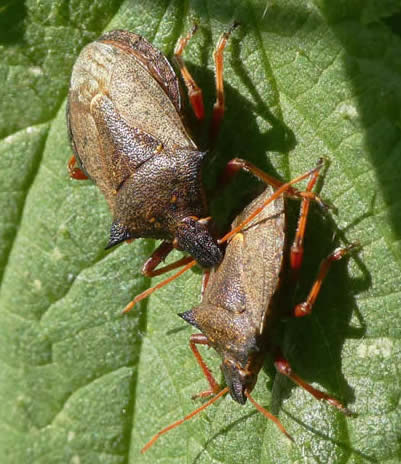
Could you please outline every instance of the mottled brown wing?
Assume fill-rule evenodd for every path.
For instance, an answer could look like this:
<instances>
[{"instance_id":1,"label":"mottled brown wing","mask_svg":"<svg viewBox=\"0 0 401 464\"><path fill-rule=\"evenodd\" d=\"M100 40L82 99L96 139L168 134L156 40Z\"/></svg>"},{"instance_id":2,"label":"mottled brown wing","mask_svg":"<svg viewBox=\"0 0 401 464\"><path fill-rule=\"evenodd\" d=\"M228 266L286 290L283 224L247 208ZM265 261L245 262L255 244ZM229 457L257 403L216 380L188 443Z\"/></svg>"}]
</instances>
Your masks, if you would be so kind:
<instances>
[{"instance_id":1,"label":"mottled brown wing","mask_svg":"<svg viewBox=\"0 0 401 464\"><path fill-rule=\"evenodd\" d=\"M243 231L242 274L246 295L247 310L251 315L254 327L258 327L261 333L266 318L271 310L270 304L272 298L278 287L284 257L285 237L285 223L284 198L281 196L268 205ZM232 225L233 228L245 219L269 197L273 192L272 187L267 187L264 192L260 195L237 216Z\"/></svg>"},{"instance_id":2,"label":"mottled brown wing","mask_svg":"<svg viewBox=\"0 0 401 464\"><path fill-rule=\"evenodd\" d=\"M137 127L154 137L167 146L193 147L195 146L186 131L181 118L181 99L178 79L166 57L141 36L125 31L115 31L104 36L97 42L105 55L111 51L114 56L112 75L109 84L109 90L110 96L122 118L132 127ZM117 48L121 53L116 53Z\"/></svg>"},{"instance_id":3,"label":"mottled brown wing","mask_svg":"<svg viewBox=\"0 0 401 464\"><path fill-rule=\"evenodd\" d=\"M114 31L85 47L76 62L72 72L67 113L70 136L75 154L83 168L103 192L112 208L116 190L141 165L164 150L170 151L178 147L196 148L183 126L180 113L181 107L178 81L173 70L165 57L140 36L124 31Z\"/></svg>"},{"instance_id":4,"label":"mottled brown wing","mask_svg":"<svg viewBox=\"0 0 401 464\"><path fill-rule=\"evenodd\" d=\"M182 112L182 102L179 81L173 68L167 58L156 48L143 37L137 34L123 30L115 30L105 34L98 39L105 43L110 43L117 44L128 53L134 53L136 57L147 69L150 74L156 79L172 101L178 113Z\"/></svg>"}]
</instances>

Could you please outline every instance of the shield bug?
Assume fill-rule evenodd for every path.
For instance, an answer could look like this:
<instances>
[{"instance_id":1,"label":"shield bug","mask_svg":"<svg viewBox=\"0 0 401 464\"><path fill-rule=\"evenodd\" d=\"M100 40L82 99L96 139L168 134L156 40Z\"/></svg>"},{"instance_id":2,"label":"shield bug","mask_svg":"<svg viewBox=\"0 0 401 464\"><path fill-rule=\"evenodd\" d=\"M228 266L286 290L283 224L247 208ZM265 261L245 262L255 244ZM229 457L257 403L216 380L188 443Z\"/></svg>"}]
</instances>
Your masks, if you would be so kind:
<instances>
[{"instance_id":1,"label":"shield bug","mask_svg":"<svg viewBox=\"0 0 401 464\"><path fill-rule=\"evenodd\" d=\"M189 133L184 120L179 81L167 58L144 38L128 31L116 30L104 35L83 49L73 68L68 98L67 115L68 130L74 155L68 163L71 177L78 179L90 178L96 183L108 202L113 218L108 248L129 240L141 237L160 239L164 241L145 264L143 272L149 275L174 247L187 252L195 258L200 265L207 268L216 265L222 258L222 252L208 229L207 205L201 177L202 166L206 153L199 150ZM182 60L182 53L195 28L187 36L180 39L175 50L175 56L188 91L190 100L197 118L202 119L204 114L202 94ZM223 78L223 49L234 26L220 38L215 53L217 99L214 107L212 129L216 131L224 111Z\"/></svg>"},{"instance_id":2,"label":"shield bug","mask_svg":"<svg viewBox=\"0 0 401 464\"><path fill-rule=\"evenodd\" d=\"M309 173L310 178L305 192L298 192L303 197L297 230L290 254L290 259L286 260L285 200L282 194L286 192L291 194L290 183L284 184L274 191L270 186L246 208L233 222L229 241L222 262L210 272L208 282L200 305L179 315L202 333L190 336L190 347L209 384L209 388L195 397L213 396L209 401L184 418L163 429L150 440L141 451L146 451L160 436L197 414L228 392L237 403L245 404L248 398L258 410L274 422L287 437L292 438L278 419L258 404L251 395L267 352L272 352L277 371L288 377L319 400L325 400L343 413L349 415L350 411L334 398L308 384L292 371L290 364L281 354L280 349L271 342L275 321L279 315L280 294L288 291L287 285L298 271L302 261L303 251L303 240L310 200L315 199L311 191L315 183L321 166L320 161L318 167ZM294 316L302 316L310 312L331 262L340 259L356 245L337 249L323 261L316 280L306 301L296 306ZM205 363L196 345L213 347L222 358L221 370L226 384L225 388L220 387ZM273 180L242 160L235 160L232 168L248 168L268 182ZM286 277L288 261L291 276Z\"/></svg>"}]
</instances>

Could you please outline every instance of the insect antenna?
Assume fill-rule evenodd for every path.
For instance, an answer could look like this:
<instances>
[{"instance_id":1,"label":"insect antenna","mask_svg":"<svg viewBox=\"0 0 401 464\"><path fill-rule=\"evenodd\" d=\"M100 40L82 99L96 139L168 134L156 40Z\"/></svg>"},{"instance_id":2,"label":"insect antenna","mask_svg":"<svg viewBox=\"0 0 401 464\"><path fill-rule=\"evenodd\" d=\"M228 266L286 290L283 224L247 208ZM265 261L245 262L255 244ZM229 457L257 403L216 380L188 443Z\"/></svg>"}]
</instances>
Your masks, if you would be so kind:
<instances>
[{"instance_id":1,"label":"insect antenna","mask_svg":"<svg viewBox=\"0 0 401 464\"><path fill-rule=\"evenodd\" d=\"M149 440L141 450L142 454L146 452L161 436L180 425L184 422L192 418L208 407L215 402L221 397L228 393L229 389L228 387L225 387L207 402L183 418L176 421L162 429ZM286 430L278 418L265 409L255 401L253 397L247 392L244 393L258 411L264 415L265 417L274 422L283 434L292 441L294 441L292 437Z\"/></svg>"},{"instance_id":2,"label":"insect antenna","mask_svg":"<svg viewBox=\"0 0 401 464\"><path fill-rule=\"evenodd\" d=\"M255 401L251 395L246 390L245 393L246 396L260 413L262 413L265 417L274 422L283 434L293 442L294 442L294 440L291 435L287 432L285 428L282 424L278 418L265 409Z\"/></svg>"},{"instance_id":3,"label":"insect antenna","mask_svg":"<svg viewBox=\"0 0 401 464\"><path fill-rule=\"evenodd\" d=\"M215 402L229 391L228 387L225 387L212 398L207 402L183 418L169 425L161 430L141 449L141 453L145 453L158 439L158 438L164 434L180 425L184 422L190 419L208 407Z\"/></svg>"}]
</instances>

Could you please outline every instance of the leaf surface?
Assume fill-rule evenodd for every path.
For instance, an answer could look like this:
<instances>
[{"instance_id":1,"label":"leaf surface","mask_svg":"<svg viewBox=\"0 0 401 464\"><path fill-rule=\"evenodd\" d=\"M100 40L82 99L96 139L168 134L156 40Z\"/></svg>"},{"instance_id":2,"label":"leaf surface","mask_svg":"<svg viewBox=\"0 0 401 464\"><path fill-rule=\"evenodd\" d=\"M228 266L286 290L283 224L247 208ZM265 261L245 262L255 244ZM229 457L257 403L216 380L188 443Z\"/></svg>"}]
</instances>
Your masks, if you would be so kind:
<instances>
[{"instance_id":1,"label":"leaf surface","mask_svg":"<svg viewBox=\"0 0 401 464\"><path fill-rule=\"evenodd\" d=\"M232 1L53 1L10 2L0 10L0 72L3 84L0 91L0 203L1 207L0 242L0 461L8 464L179 463L400 463L400 334L401 216L399 208L401 163L401 35L397 24L401 11L399 1ZM201 272L190 272L139 305L127 316L121 316L122 307L135 295L158 281L145 278L139 272L155 243L142 239L105 253L111 219L105 200L93 184L69 180L66 164L71 153L65 123L65 105L71 68L81 48L108 29L128 29L142 35L171 57L176 39L197 21L201 27L185 51L185 61L204 90L206 108L210 111L214 98L212 51L220 35L236 19L242 23L229 40L225 55L226 115L214 155L204 169L205 182L209 190L226 162L236 156L245 157L278 178L288 179L311 168L322 155L331 161L321 186L321 195L339 209L324 216L315 207L307 231L306 255L298 297L306 296L321 258L340 243L361 242L361 251L333 266L311 317L286 322L281 346L296 372L314 385L344 400L359 416L348 419L276 374L268 358L253 394L257 400L278 416L295 440L295 446L249 404L242 407L226 397L191 421L161 438L144 456L138 451L158 430L192 411L197 405L190 396L206 388L206 383L187 345L192 329L175 315L199 303ZM229 222L229 212L245 203L257 182L243 174L210 206L221 225ZM219 379L218 356L210 349L204 356ZM297 207L289 205L290 234Z\"/></svg>"}]
</instances>

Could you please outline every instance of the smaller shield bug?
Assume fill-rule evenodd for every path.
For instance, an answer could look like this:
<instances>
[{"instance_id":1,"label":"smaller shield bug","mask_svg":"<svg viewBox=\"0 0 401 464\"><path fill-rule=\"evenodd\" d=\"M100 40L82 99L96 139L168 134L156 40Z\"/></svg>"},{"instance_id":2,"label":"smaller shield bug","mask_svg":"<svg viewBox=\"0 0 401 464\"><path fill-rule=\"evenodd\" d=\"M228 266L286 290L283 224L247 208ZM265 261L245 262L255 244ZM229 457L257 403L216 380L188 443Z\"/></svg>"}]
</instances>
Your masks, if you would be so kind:
<instances>
[{"instance_id":1,"label":"smaller shield bug","mask_svg":"<svg viewBox=\"0 0 401 464\"><path fill-rule=\"evenodd\" d=\"M185 417L160 431L143 447L142 452L148 450L160 436L196 415L228 392L236 402L244 405L248 398L260 412L273 421L287 437L292 438L278 419L256 402L251 395L267 352L272 353L277 371L288 377L319 400L325 400L346 415L352 414L341 402L308 384L292 371L290 364L282 355L279 348L272 341L275 320L280 317L279 306L281 292L288 292L287 285L298 272L302 262L304 233L310 201L315 198L312 190L322 164L320 159L317 168L295 180L311 175L305 192L292 191L291 183L283 184L275 191L269 186L234 220L223 260L219 265L211 270L203 297L200 305L179 315L187 322L202 332L190 336L190 347L209 384L209 389L194 396L199 397L213 396L209 401ZM312 289L305 302L296 306L293 314L297 317L310 313L330 264L346 255L356 245L352 244L348 247L338 248L323 261ZM296 194L303 197L297 230L290 254L290 259L286 260L285 201L283 193ZM221 369L227 387L221 388L205 363L196 345L213 347L222 358ZM248 169L269 183L273 180L243 160L235 160L230 167ZM290 262L288 277L286 262Z\"/></svg>"},{"instance_id":2,"label":"smaller shield bug","mask_svg":"<svg viewBox=\"0 0 401 464\"><path fill-rule=\"evenodd\" d=\"M69 164L70 175L76 179L92 178L106 198L113 215L110 238L107 248L140 237L160 239L164 241L145 264L143 271L147 276L156 275L152 272L174 247L189 253L205 268L212 267L222 259L221 249L209 231L206 199L202 184L201 171L206 152L200 151L188 132L184 119L179 81L167 58L144 38L128 31L117 30L107 33L83 49L73 67L67 105L67 123L73 154ZM198 120L204 117L202 94L182 60L183 50L196 29L195 26L190 33L178 41L175 56L188 91L191 104ZM229 31L221 36L214 53L217 97L213 112L212 133L216 132L224 111L223 74L223 51L234 24Z\"/></svg>"}]
</instances>

